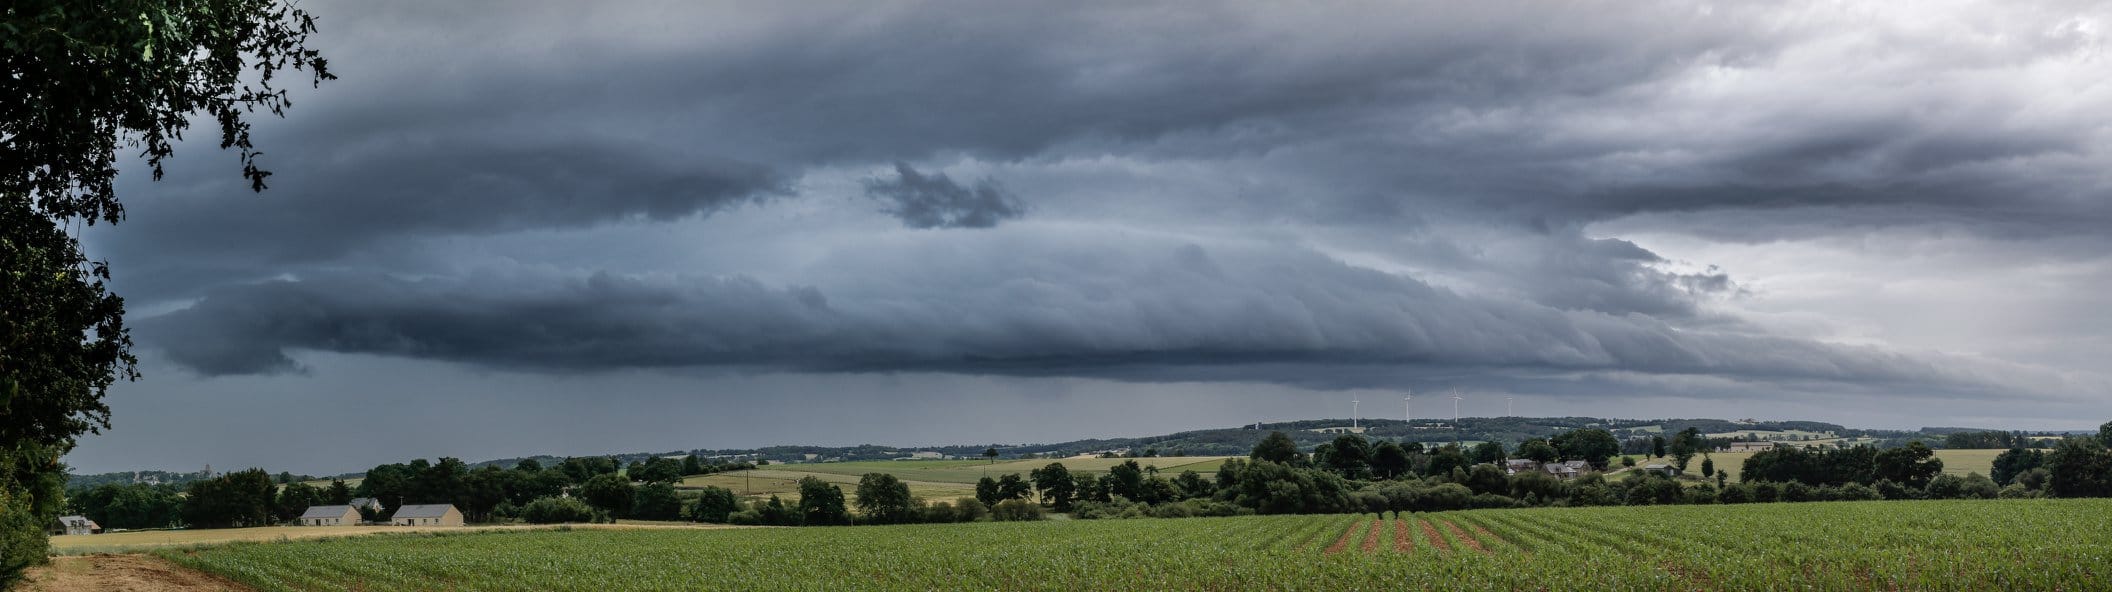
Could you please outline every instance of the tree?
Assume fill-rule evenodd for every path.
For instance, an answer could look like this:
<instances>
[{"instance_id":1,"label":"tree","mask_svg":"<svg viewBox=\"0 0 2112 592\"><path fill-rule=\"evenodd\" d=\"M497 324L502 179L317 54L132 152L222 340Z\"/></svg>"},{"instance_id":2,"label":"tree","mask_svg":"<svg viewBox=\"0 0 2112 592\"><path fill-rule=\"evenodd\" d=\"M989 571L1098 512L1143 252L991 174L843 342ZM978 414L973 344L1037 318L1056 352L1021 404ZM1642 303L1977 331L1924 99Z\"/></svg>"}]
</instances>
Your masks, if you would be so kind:
<instances>
[{"instance_id":1,"label":"tree","mask_svg":"<svg viewBox=\"0 0 2112 592\"><path fill-rule=\"evenodd\" d=\"M730 514L739 510L739 500L731 490L717 487L706 487L701 490L698 500L691 508L691 519L699 522L718 523L726 523Z\"/></svg>"},{"instance_id":2,"label":"tree","mask_svg":"<svg viewBox=\"0 0 2112 592\"><path fill-rule=\"evenodd\" d=\"M2051 494L2058 497L2112 497L2112 452L2093 438L2072 437L2063 439L2047 457L2045 468L2051 473L2048 485Z\"/></svg>"},{"instance_id":3,"label":"tree","mask_svg":"<svg viewBox=\"0 0 2112 592\"><path fill-rule=\"evenodd\" d=\"M1689 427L1677 433L1670 443L1670 451L1674 459L1676 468L1682 472L1686 471L1690 461L1705 443L1705 438L1697 428Z\"/></svg>"},{"instance_id":4,"label":"tree","mask_svg":"<svg viewBox=\"0 0 2112 592\"><path fill-rule=\"evenodd\" d=\"M1661 435L1654 435L1650 437L1651 447L1650 455L1655 458L1664 458L1667 454L1666 441Z\"/></svg>"},{"instance_id":5,"label":"tree","mask_svg":"<svg viewBox=\"0 0 2112 592\"><path fill-rule=\"evenodd\" d=\"M986 448L982 453L982 456L986 458L990 464L994 464L994 461L999 457L999 452L993 447Z\"/></svg>"},{"instance_id":6,"label":"tree","mask_svg":"<svg viewBox=\"0 0 2112 592\"><path fill-rule=\"evenodd\" d=\"M850 525L850 516L845 504L844 496L841 489L816 477L808 476L799 481L799 490L801 495L798 505L798 512L802 523L811 526Z\"/></svg>"},{"instance_id":7,"label":"tree","mask_svg":"<svg viewBox=\"0 0 2112 592\"><path fill-rule=\"evenodd\" d=\"M1876 452L1873 468L1874 477L1880 480L1890 480L1910 489L1925 489L1932 478L1942 472L1943 461L1934 457L1934 452L1920 441L1914 441L1903 447Z\"/></svg>"},{"instance_id":8,"label":"tree","mask_svg":"<svg viewBox=\"0 0 2112 592\"><path fill-rule=\"evenodd\" d=\"M885 524L908 522L914 515L915 503L908 486L892 474L875 472L863 475L856 489L856 504L868 521ZM996 482L985 477L992 485L991 495L996 495ZM978 490L979 499L983 492L979 483Z\"/></svg>"},{"instance_id":9,"label":"tree","mask_svg":"<svg viewBox=\"0 0 2112 592\"><path fill-rule=\"evenodd\" d=\"M977 481L975 489L975 497L987 506L993 505L1001 500L998 482L990 477L984 476Z\"/></svg>"},{"instance_id":10,"label":"tree","mask_svg":"<svg viewBox=\"0 0 2112 592\"><path fill-rule=\"evenodd\" d=\"M1371 467L1378 477L1385 479L1393 479L1407 474L1411 468L1411 460L1406 450L1394 442L1388 441L1379 444L1374 451Z\"/></svg>"},{"instance_id":11,"label":"tree","mask_svg":"<svg viewBox=\"0 0 2112 592\"><path fill-rule=\"evenodd\" d=\"M1141 467L1133 460L1128 460L1120 464L1112 466L1103 480L1108 482L1107 486L1111 494L1135 501L1140 501L1143 497L1142 493L1144 477Z\"/></svg>"},{"instance_id":12,"label":"tree","mask_svg":"<svg viewBox=\"0 0 2112 592\"><path fill-rule=\"evenodd\" d=\"M636 489L629 480L613 473L593 476L579 487L579 496L587 503L616 517L626 517L635 504Z\"/></svg>"},{"instance_id":13,"label":"tree","mask_svg":"<svg viewBox=\"0 0 2112 592\"><path fill-rule=\"evenodd\" d=\"M1506 460L1506 453L1502 444L1494 441L1486 441L1474 446L1472 458L1478 463L1501 464Z\"/></svg>"},{"instance_id":14,"label":"tree","mask_svg":"<svg viewBox=\"0 0 2112 592\"><path fill-rule=\"evenodd\" d=\"M183 515L186 523L195 528L220 528L250 526L261 526L271 523L272 513L277 487L269 474L260 469L250 469L190 483L186 490L187 499L183 505Z\"/></svg>"},{"instance_id":15,"label":"tree","mask_svg":"<svg viewBox=\"0 0 2112 592\"><path fill-rule=\"evenodd\" d=\"M1368 473L1374 452L1369 441L1360 434L1342 434L1331 442L1326 461L1328 467L1346 478L1361 478Z\"/></svg>"},{"instance_id":16,"label":"tree","mask_svg":"<svg viewBox=\"0 0 2112 592\"><path fill-rule=\"evenodd\" d=\"M1716 472L1712 458L1705 457L1701 465L1701 472L1704 478L1713 477Z\"/></svg>"},{"instance_id":17,"label":"tree","mask_svg":"<svg viewBox=\"0 0 2112 592\"><path fill-rule=\"evenodd\" d=\"M1523 441L1517 448L1516 457L1532 460L1539 463L1551 463L1560 459L1560 454L1546 439L1534 438Z\"/></svg>"},{"instance_id":18,"label":"tree","mask_svg":"<svg viewBox=\"0 0 2112 592\"><path fill-rule=\"evenodd\" d=\"M2112 450L2112 420L2101 425L2097 433L2097 438L2099 445Z\"/></svg>"},{"instance_id":19,"label":"tree","mask_svg":"<svg viewBox=\"0 0 2112 592\"><path fill-rule=\"evenodd\" d=\"M1250 454L1250 459L1272 462L1282 464L1295 464L1302 458L1295 441L1281 431L1272 431L1269 435L1263 438L1254 448Z\"/></svg>"},{"instance_id":20,"label":"tree","mask_svg":"<svg viewBox=\"0 0 2112 592\"><path fill-rule=\"evenodd\" d=\"M1600 429L1577 429L1558 434L1551 439L1551 443L1566 460L1582 460L1588 462L1596 470L1605 470L1609 458L1619 453L1620 447L1619 442L1610 432Z\"/></svg>"},{"instance_id":21,"label":"tree","mask_svg":"<svg viewBox=\"0 0 2112 592\"><path fill-rule=\"evenodd\" d=\"M204 0L178 3L149 0L56 0L10 4L0 15L0 62L6 70L0 81L0 195L0 272L10 279L0 283L0 517L0 589L45 557L43 525L60 510L64 479L59 458L72 448L78 436L108 428L110 411L102 397L116 380L137 378L121 298L108 290L109 266L87 260L67 225L120 222L125 215L113 187L120 146L141 151L154 179L194 114L210 114L219 124L222 146L239 150L243 176L259 191L269 173L259 168L247 118L259 110L281 116L288 104L273 75L297 69L309 72L316 83L332 78L321 55L305 46L315 22L306 13L276 0Z\"/></svg>"},{"instance_id":22,"label":"tree","mask_svg":"<svg viewBox=\"0 0 2112 592\"><path fill-rule=\"evenodd\" d=\"M1077 487L1066 466L1061 463L1052 462L1044 467L1030 471L1029 477L1040 494L1043 501L1050 504L1059 512L1070 512Z\"/></svg>"},{"instance_id":23,"label":"tree","mask_svg":"<svg viewBox=\"0 0 2112 592\"><path fill-rule=\"evenodd\" d=\"M281 487L275 500L275 517L281 522L293 520L305 512L308 507L320 504L322 496L318 489L303 482L292 482Z\"/></svg>"},{"instance_id":24,"label":"tree","mask_svg":"<svg viewBox=\"0 0 2112 592\"><path fill-rule=\"evenodd\" d=\"M323 494L324 503L332 505L342 505L349 504L352 498L351 489L342 479L333 479L330 485Z\"/></svg>"},{"instance_id":25,"label":"tree","mask_svg":"<svg viewBox=\"0 0 2112 592\"><path fill-rule=\"evenodd\" d=\"M662 457L652 457L633 464L626 473L632 480L647 483L674 483L680 481L684 475L681 461Z\"/></svg>"},{"instance_id":26,"label":"tree","mask_svg":"<svg viewBox=\"0 0 2112 592\"><path fill-rule=\"evenodd\" d=\"M2038 450L2022 448L2012 448L1998 455L1993 461L1990 476L1998 485L2006 486L2012 483L2018 475L2045 464L2045 453Z\"/></svg>"},{"instance_id":27,"label":"tree","mask_svg":"<svg viewBox=\"0 0 2112 592\"><path fill-rule=\"evenodd\" d=\"M1032 493L1032 486L1016 472L1001 476L998 480L998 495L1001 500L1008 499L1024 499Z\"/></svg>"}]
</instances>

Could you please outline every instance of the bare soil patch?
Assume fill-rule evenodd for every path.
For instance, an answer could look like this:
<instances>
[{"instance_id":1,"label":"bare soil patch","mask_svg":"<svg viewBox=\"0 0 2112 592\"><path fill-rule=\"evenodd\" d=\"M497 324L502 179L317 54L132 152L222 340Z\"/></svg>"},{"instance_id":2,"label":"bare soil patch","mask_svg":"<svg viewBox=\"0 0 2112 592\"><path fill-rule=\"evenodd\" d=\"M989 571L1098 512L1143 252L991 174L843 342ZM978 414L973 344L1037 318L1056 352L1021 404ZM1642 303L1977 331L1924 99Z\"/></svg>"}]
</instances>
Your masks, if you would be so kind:
<instances>
[{"instance_id":1,"label":"bare soil patch","mask_svg":"<svg viewBox=\"0 0 2112 592\"><path fill-rule=\"evenodd\" d=\"M1361 551L1368 554L1376 551L1379 545L1380 538L1382 534L1384 522L1383 519L1376 519L1370 523L1370 527L1367 535L1361 546Z\"/></svg>"},{"instance_id":2,"label":"bare soil patch","mask_svg":"<svg viewBox=\"0 0 2112 592\"><path fill-rule=\"evenodd\" d=\"M1420 527L1427 541L1428 541L1441 552L1447 552L1451 551L1450 544L1443 538L1435 527L1428 520L1418 520Z\"/></svg>"},{"instance_id":3,"label":"bare soil patch","mask_svg":"<svg viewBox=\"0 0 2112 592\"><path fill-rule=\"evenodd\" d=\"M1480 541L1469 535L1454 523L1446 520L1443 524L1447 531L1455 537L1462 545L1482 554L1489 554L1489 551L1484 547Z\"/></svg>"},{"instance_id":4,"label":"bare soil patch","mask_svg":"<svg viewBox=\"0 0 2112 592\"><path fill-rule=\"evenodd\" d=\"M90 555L53 557L52 564L30 570L25 592L247 592L252 589L220 577L183 567L157 557L131 554L94 554Z\"/></svg>"},{"instance_id":5,"label":"bare soil patch","mask_svg":"<svg viewBox=\"0 0 2112 592\"><path fill-rule=\"evenodd\" d=\"M1412 526L1405 520L1395 520L1394 543L1396 552L1412 553L1414 548L1412 537Z\"/></svg>"},{"instance_id":6,"label":"bare soil patch","mask_svg":"<svg viewBox=\"0 0 2112 592\"><path fill-rule=\"evenodd\" d=\"M1362 533L1365 523L1361 522L1357 522L1352 524L1343 534L1340 538L1323 551L1327 554L1336 554L1345 550L1352 542L1357 540Z\"/></svg>"}]
</instances>

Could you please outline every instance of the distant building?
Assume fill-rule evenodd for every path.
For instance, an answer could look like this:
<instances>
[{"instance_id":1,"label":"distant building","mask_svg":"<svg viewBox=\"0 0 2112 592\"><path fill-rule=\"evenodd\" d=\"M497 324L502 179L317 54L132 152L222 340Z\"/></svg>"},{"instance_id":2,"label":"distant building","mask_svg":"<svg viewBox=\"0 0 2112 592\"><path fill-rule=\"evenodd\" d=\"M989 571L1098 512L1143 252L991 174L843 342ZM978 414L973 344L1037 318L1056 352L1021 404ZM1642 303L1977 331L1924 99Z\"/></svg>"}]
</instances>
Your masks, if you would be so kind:
<instances>
[{"instance_id":1,"label":"distant building","mask_svg":"<svg viewBox=\"0 0 2112 592\"><path fill-rule=\"evenodd\" d=\"M1778 444L1774 442L1754 442L1743 441L1729 443L1729 452L1756 452L1774 449Z\"/></svg>"},{"instance_id":2,"label":"distant building","mask_svg":"<svg viewBox=\"0 0 2112 592\"><path fill-rule=\"evenodd\" d=\"M383 511L384 507L376 498L352 498L348 504L356 510L361 509L366 509L377 513Z\"/></svg>"},{"instance_id":3,"label":"distant building","mask_svg":"<svg viewBox=\"0 0 2112 592\"><path fill-rule=\"evenodd\" d=\"M908 458L920 460L931 460L942 459L944 455L942 453L933 451L918 451L910 454Z\"/></svg>"},{"instance_id":4,"label":"distant building","mask_svg":"<svg viewBox=\"0 0 2112 592\"><path fill-rule=\"evenodd\" d=\"M425 505L403 505L390 518L391 524L406 526L464 526L464 518L460 511L451 504L427 504Z\"/></svg>"},{"instance_id":5,"label":"distant building","mask_svg":"<svg viewBox=\"0 0 2112 592\"><path fill-rule=\"evenodd\" d=\"M58 517L47 529L47 534L54 536L67 535L80 535L101 534L103 529L100 525L84 516L74 515Z\"/></svg>"},{"instance_id":6,"label":"distant building","mask_svg":"<svg viewBox=\"0 0 2112 592\"><path fill-rule=\"evenodd\" d=\"M361 520L361 516L357 508L351 505L320 505L309 507L298 519L298 524L305 526L320 526L357 525Z\"/></svg>"},{"instance_id":7,"label":"distant building","mask_svg":"<svg viewBox=\"0 0 2112 592\"><path fill-rule=\"evenodd\" d=\"M1337 426L1335 427L1328 427L1307 429L1306 431L1329 434L1361 434L1366 432L1369 428L1361 427Z\"/></svg>"},{"instance_id":8,"label":"distant building","mask_svg":"<svg viewBox=\"0 0 2112 592\"><path fill-rule=\"evenodd\" d=\"M1653 463L1642 467L1643 471L1655 473L1669 477L1676 476L1679 472L1677 468L1671 465L1659 463Z\"/></svg>"},{"instance_id":9,"label":"distant building","mask_svg":"<svg viewBox=\"0 0 2112 592\"><path fill-rule=\"evenodd\" d=\"M1511 459L1506 461L1506 469L1509 474L1516 474L1533 471L1540 468L1540 463L1530 459Z\"/></svg>"},{"instance_id":10,"label":"distant building","mask_svg":"<svg viewBox=\"0 0 2112 592\"><path fill-rule=\"evenodd\" d=\"M1542 470L1560 479L1573 479L1593 470L1589 463L1585 461L1567 461L1560 463L1547 463L1542 466Z\"/></svg>"}]
</instances>

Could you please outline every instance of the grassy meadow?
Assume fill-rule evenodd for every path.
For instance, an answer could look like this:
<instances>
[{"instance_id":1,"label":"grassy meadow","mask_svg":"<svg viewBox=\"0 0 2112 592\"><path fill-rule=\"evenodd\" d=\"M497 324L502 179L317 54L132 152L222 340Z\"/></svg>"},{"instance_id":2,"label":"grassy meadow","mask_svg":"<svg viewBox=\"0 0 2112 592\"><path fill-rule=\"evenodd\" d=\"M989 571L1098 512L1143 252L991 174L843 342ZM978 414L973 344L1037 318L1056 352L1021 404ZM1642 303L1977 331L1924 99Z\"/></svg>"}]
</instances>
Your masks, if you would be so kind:
<instances>
[{"instance_id":1,"label":"grassy meadow","mask_svg":"<svg viewBox=\"0 0 2112 592\"><path fill-rule=\"evenodd\" d=\"M1881 502L1486 510L1378 517L1369 514L721 530L663 529L420 534L219 546L158 552L176 562L264 590L468 591L789 590L1335 590L1358 589L1467 590L1918 590L2097 589L2112 578L2112 499Z\"/></svg>"}]
</instances>

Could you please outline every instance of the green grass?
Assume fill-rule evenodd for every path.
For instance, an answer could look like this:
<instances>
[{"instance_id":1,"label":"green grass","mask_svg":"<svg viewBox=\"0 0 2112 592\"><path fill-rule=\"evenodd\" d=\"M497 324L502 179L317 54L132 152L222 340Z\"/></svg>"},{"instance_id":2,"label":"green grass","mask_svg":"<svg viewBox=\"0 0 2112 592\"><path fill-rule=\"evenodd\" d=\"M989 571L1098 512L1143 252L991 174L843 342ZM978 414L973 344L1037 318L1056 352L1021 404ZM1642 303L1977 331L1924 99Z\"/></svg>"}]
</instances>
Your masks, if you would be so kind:
<instances>
[{"instance_id":1,"label":"green grass","mask_svg":"<svg viewBox=\"0 0 2112 592\"><path fill-rule=\"evenodd\" d=\"M2112 578L2112 500L1996 500L1505 510L1419 514L1377 525L1370 515L1301 516L734 530L550 531L452 535L376 536L334 540L239 544L160 553L176 562L270 591L307 590L620 591L637 590L1515 590L2006 590L2099 589Z\"/></svg>"}]
</instances>

